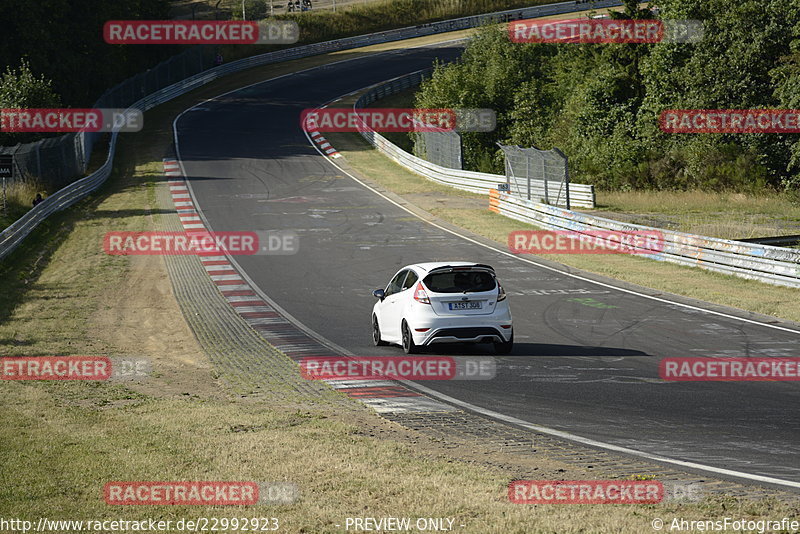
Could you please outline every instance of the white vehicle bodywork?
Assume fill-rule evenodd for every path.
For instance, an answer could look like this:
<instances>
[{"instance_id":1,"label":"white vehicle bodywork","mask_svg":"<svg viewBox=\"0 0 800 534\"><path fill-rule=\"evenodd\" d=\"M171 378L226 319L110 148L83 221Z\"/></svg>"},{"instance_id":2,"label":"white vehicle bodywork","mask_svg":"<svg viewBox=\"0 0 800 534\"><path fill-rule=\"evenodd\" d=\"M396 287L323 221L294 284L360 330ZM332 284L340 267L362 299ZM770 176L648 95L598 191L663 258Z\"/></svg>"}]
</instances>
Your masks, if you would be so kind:
<instances>
[{"instance_id":1,"label":"white vehicle bodywork","mask_svg":"<svg viewBox=\"0 0 800 534\"><path fill-rule=\"evenodd\" d=\"M379 299L373 308L373 341L377 344L395 343L400 345L408 352L414 352L415 348L440 343L494 343L497 353L508 353L513 343L512 318L507 298L491 267L487 265L465 262L438 262L414 264L404 267L395 274L385 289L372 292ZM404 338L404 332L410 338L411 344ZM431 281L439 286L429 287Z\"/></svg>"}]
</instances>

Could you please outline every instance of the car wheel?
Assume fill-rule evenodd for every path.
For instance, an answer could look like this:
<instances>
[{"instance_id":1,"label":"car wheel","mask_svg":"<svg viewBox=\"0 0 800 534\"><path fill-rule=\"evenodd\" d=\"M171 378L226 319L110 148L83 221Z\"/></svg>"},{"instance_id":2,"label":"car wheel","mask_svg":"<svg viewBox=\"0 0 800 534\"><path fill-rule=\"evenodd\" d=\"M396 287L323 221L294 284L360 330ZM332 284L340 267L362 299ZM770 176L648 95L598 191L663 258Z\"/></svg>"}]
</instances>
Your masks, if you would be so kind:
<instances>
[{"instance_id":1,"label":"car wheel","mask_svg":"<svg viewBox=\"0 0 800 534\"><path fill-rule=\"evenodd\" d=\"M404 320L401 327L402 333L402 348L406 354L413 354L418 352L418 347L415 345L410 329Z\"/></svg>"},{"instance_id":2,"label":"car wheel","mask_svg":"<svg viewBox=\"0 0 800 534\"><path fill-rule=\"evenodd\" d=\"M494 349L496 354L501 355L505 355L509 354L512 350L514 341L513 336L513 331L510 340L506 342L494 343Z\"/></svg>"},{"instance_id":3,"label":"car wheel","mask_svg":"<svg viewBox=\"0 0 800 534\"><path fill-rule=\"evenodd\" d=\"M373 314L372 323L372 334L373 342L375 346L384 346L389 344L381 340L381 334L379 324L376 316Z\"/></svg>"}]
</instances>

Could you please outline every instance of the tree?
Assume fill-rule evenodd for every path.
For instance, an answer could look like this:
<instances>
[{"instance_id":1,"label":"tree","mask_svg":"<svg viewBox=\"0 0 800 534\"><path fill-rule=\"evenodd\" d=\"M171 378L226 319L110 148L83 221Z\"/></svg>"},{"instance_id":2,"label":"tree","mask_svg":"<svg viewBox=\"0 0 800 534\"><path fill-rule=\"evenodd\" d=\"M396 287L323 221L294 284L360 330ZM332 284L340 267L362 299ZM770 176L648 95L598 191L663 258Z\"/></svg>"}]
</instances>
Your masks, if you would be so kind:
<instances>
[{"instance_id":1,"label":"tree","mask_svg":"<svg viewBox=\"0 0 800 534\"><path fill-rule=\"evenodd\" d=\"M33 73L27 61L22 59L19 68L12 70L9 66L0 79L0 109L31 108L54 108L60 106L60 97L52 90L52 80L46 79L43 75L37 78ZM32 134L0 132L0 146L30 141L40 136Z\"/></svg>"},{"instance_id":2,"label":"tree","mask_svg":"<svg viewBox=\"0 0 800 534\"><path fill-rule=\"evenodd\" d=\"M496 110L499 128L492 135L478 134L464 138L465 164L481 161L469 155L490 151L495 141L547 149L557 146L568 155L574 179L608 188L707 189L757 190L767 185L778 186L792 178L793 187L800 188L800 153L800 134L666 134L659 129L660 112L670 109L701 109L800 108L800 0L659 0L659 16L666 20L700 20L705 28L705 37L697 43L619 44L513 44L497 30L485 29L468 46L460 62L437 69L430 81L423 85L416 99L419 107L487 107ZM638 8L636 1L625 1L626 10L613 18L653 18L653 13Z\"/></svg>"}]
</instances>

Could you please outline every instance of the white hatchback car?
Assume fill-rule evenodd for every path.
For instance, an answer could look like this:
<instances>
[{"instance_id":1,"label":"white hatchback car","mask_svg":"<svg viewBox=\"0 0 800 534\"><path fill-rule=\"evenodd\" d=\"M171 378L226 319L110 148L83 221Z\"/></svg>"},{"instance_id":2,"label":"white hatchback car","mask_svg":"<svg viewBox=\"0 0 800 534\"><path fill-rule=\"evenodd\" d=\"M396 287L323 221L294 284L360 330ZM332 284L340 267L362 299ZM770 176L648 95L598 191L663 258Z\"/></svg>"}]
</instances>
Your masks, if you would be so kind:
<instances>
[{"instance_id":1,"label":"white hatchback car","mask_svg":"<svg viewBox=\"0 0 800 534\"><path fill-rule=\"evenodd\" d=\"M373 295L380 300L374 306L372 316L373 341L375 345L400 344L408 355L417 351L419 347L440 343L493 343L496 354L509 354L513 347L513 331L511 314L506 294L497 279L493 268L487 265L467 262L438 262L413 264L402 268L392 279L386 288L373 291Z\"/></svg>"}]
</instances>

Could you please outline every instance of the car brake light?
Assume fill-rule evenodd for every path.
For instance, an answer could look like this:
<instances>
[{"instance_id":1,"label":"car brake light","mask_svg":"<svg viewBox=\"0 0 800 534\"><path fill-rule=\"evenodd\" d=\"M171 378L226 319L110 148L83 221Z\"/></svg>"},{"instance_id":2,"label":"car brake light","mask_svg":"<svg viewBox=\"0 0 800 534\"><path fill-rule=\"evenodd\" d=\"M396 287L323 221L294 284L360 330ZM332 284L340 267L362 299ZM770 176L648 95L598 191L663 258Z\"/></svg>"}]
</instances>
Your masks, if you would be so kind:
<instances>
[{"instance_id":1,"label":"car brake light","mask_svg":"<svg viewBox=\"0 0 800 534\"><path fill-rule=\"evenodd\" d=\"M421 282L419 282L415 290L413 298L418 302L426 304L430 304L430 301L427 295Z\"/></svg>"},{"instance_id":2,"label":"car brake light","mask_svg":"<svg viewBox=\"0 0 800 534\"><path fill-rule=\"evenodd\" d=\"M497 299L498 302L505 300L507 296L505 291L499 283L498 284L499 291Z\"/></svg>"}]
</instances>

